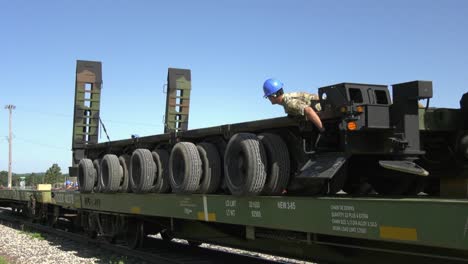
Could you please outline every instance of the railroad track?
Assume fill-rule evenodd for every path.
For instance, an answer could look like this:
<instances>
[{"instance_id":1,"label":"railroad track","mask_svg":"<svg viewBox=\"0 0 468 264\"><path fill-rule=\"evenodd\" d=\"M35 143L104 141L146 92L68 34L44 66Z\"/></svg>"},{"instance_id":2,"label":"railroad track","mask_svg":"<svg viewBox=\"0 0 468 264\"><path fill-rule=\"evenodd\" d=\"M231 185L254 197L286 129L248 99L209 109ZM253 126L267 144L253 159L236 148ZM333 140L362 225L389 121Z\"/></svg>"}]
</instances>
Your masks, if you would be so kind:
<instances>
[{"instance_id":1,"label":"railroad track","mask_svg":"<svg viewBox=\"0 0 468 264\"><path fill-rule=\"evenodd\" d=\"M145 243L145 247L140 249L131 249L123 245L118 242L114 244L110 243L106 240L100 238L92 239L83 234L68 231L32 222L28 219L20 215L14 214L10 209L4 208L0 208L0 224L10 226L17 229L33 231L50 234L59 237L64 237L78 243L106 250L119 255L124 256L131 257L147 263L168 264L210 264L219 263L228 264L232 263L255 264L273 264L278 262L250 256L224 252L205 248L191 246L185 244L165 241L150 237L146 238Z\"/></svg>"}]
</instances>

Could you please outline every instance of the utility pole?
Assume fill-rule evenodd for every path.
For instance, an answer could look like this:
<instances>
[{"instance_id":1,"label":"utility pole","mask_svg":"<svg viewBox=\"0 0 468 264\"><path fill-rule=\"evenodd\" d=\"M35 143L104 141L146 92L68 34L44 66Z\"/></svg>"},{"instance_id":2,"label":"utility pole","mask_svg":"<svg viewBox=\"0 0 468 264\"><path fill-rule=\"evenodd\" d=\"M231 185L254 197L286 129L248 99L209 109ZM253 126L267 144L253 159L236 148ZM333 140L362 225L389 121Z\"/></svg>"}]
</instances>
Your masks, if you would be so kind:
<instances>
[{"instance_id":1,"label":"utility pole","mask_svg":"<svg viewBox=\"0 0 468 264\"><path fill-rule=\"evenodd\" d=\"M8 174L8 188L11 188L12 186L12 109L13 111L16 107L13 105L6 105L5 108L9 110L9 135L8 139L9 143L9 155Z\"/></svg>"}]
</instances>

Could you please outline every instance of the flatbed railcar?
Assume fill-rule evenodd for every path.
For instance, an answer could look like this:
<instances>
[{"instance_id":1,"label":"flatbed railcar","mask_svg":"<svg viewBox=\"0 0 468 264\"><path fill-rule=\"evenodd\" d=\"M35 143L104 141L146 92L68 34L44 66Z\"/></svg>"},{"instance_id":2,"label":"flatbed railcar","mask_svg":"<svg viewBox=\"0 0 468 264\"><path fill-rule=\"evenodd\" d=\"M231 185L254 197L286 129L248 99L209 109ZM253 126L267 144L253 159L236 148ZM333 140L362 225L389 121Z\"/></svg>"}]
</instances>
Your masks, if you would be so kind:
<instances>
[{"instance_id":1,"label":"flatbed railcar","mask_svg":"<svg viewBox=\"0 0 468 264\"><path fill-rule=\"evenodd\" d=\"M134 194L130 193L108 194L100 193L82 194L78 192L61 191L5 190L0 190L0 205L11 207L37 221L52 224L59 218L67 218L75 228L94 236L98 233L112 241L123 238L129 245L137 246L144 242L144 235L160 233L166 240L174 237L186 239L193 244L204 242L318 262L333 263L468 263L468 200L462 199L400 198L396 199L369 197L357 198L341 197L297 197L275 196L236 197L231 195L173 194Z\"/></svg>"}]
</instances>

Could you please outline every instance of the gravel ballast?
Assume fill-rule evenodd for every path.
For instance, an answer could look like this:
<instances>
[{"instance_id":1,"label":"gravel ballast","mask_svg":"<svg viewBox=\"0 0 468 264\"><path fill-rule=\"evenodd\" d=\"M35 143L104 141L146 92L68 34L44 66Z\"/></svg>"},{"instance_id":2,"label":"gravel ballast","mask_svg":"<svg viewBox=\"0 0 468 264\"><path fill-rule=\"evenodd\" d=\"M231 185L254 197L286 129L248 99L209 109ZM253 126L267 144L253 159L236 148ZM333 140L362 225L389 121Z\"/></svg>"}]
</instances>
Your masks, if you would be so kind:
<instances>
[{"instance_id":1,"label":"gravel ballast","mask_svg":"<svg viewBox=\"0 0 468 264\"><path fill-rule=\"evenodd\" d=\"M128 257L115 255L108 251L103 250L99 248L84 245L68 239L52 235L32 232L24 232L0 224L0 255L7 259L10 264L16 263L20 264L55 263L68 263L72 264L77 263L118 263L122 260L122 263L140 263L142 262Z\"/></svg>"},{"instance_id":2,"label":"gravel ballast","mask_svg":"<svg viewBox=\"0 0 468 264\"><path fill-rule=\"evenodd\" d=\"M123 263L127 264L136 263L144 263L142 260L124 256L117 255L107 250L102 249L95 246L88 246L63 237L59 237L51 234L22 231L6 226L0 224L0 256L2 256L11 264L55 263L59 264L68 263L72 264L77 263ZM224 247L203 243L200 247L231 253L255 257L280 263L311 264L313 263L253 252ZM174 242L187 244L186 240L174 239ZM160 239L160 235L152 236Z\"/></svg>"}]
</instances>

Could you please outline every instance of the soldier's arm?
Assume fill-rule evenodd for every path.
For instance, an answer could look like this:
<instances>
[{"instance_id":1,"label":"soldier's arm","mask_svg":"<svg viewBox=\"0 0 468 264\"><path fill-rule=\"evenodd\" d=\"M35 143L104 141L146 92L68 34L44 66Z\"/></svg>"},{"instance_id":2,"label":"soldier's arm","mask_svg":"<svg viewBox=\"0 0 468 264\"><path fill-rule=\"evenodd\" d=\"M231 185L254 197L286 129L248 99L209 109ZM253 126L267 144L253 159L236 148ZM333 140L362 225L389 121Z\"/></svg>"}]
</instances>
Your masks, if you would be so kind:
<instances>
[{"instance_id":1,"label":"soldier's arm","mask_svg":"<svg viewBox=\"0 0 468 264\"><path fill-rule=\"evenodd\" d=\"M307 120L311 121L319 130L319 131L323 132L324 130L323 125L319 117L313 109L302 101L296 99L292 99L287 102L287 106L288 112L289 114L301 116L305 116Z\"/></svg>"},{"instance_id":2,"label":"soldier's arm","mask_svg":"<svg viewBox=\"0 0 468 264\"><path fill-rule=\"evenodd\" d=\"M324 128L320 118L317 114L312 107L308 106L304 108L304 115L306 116L307 120L309 120L318 128L320 132L324 132Z\"/></svg>"}]
</instances>

